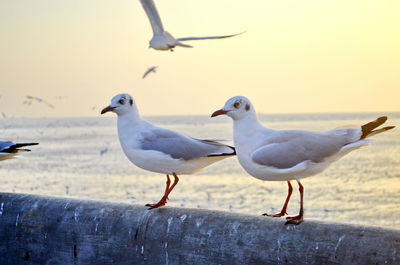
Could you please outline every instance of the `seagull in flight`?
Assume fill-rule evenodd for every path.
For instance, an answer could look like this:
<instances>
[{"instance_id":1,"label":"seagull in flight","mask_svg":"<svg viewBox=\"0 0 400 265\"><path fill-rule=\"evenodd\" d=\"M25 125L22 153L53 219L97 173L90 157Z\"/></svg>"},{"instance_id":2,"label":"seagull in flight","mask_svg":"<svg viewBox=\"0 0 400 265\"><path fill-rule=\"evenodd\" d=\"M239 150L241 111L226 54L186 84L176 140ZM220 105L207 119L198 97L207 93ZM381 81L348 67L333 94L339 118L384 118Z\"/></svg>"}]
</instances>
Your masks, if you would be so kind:
<instances>
[{"instance_id":1,"label":"seagull in flight","mask_svg":"<svg viewBox=\"0 0 400 265\"><path fill-rule=\"evenodd\" d=\"M146 72L143 74L142 79L146 78L148 74L152 73L150 72L156 73L156 68L157 70L158 66L153 66L149 68L148 68Z\"/></svg>"},{"instance_id":2,"label":"seagull in flight","mask_svg":"<svg viewBox=\"0 0 400 265\"><path fill-rule=\"evenodd\" d=\"M28 149L24 149L26 148L21 149L21 147L31 146L34 145L38 145L38 143L14 143L10 141L0 141L0 161L10 159L16 158L17 154L21 152L26 152L31 151Z\"/></svg>"},{"instance_id":3,"label":"seagull in flight","mask_svg":"<svg viewBox=\"0 0 400 265\"><path fill-rule=\"evenodd\" d=\"M299 186L300 198L300 210L297 216L287 217L287 224L300 224L303 220L303 198L304 188L299 179L312 176L323 171L332 163L350 152L363 146L371 141L367 138L394 128L393 126L377 128L386 122L387 117L382 117L361 126L353 128L342 128L321 132L298 130L274 130L263 127L258 120L254 107L246 97L237 96L228 100L222 109L215 111L211 116L226 115L233 119L233 126L234 142L239 162L246 172L258 179L266 181L286 181L288 185L288 194L281 212L273 215L262 214L266 216L281 217L287 215L286 211L293 189L290 181L296 180Z\"/></svg>"},{"instance_id":4,"label":"seagull in flight","mask_svg":"<svg viewBox=\"0 0 400 265\"><path fill-rule=\"evenodd\" d=\"M119 140L123 150L128 159L138 167L149 171L166 174L167 178L165 192L159 202L152 204L146 204L150 209L157 208L166 204L170 193L177 184L179 180L178 175L187 174L192 174L211 164L221 160L235 155L235 148L231 146L223 144L213 140L202 140L190 137L171 130L158 127L146 121L140 117L137 107L132 97L128 94L118 94L111 100L111 104L102 110L101 114L109 112L114 112L118 117L117 123ZM174 181L171 186L170 174L174 177Z\"/></svg>"},{"instance_id":5,"label":"seagull in flight","mask_svg":"<svg viewBox=\"0 0 400 265\"><path fill-rule=\"evenodd\" d=\"M42 98L37 97L28 95L28 96L25 97L29 100L31 100L26 102L26 103L30 105L32 99L33 100L34 100L40 103L44 103L45 104L50 108L54 108L54 105L51 104Z\"/></svg>"},{"instance_id":6,"label":"seagull in flight","mask_svg":"<svg viewBox=\"0 0 400 265\"><path fill-rule=\"evenodd\" d=\"M165 31L161 20L153 0L140 0L141 3L150 21L153 32L153 36L149 43L150 44L149 48L152 48L158 50L168 50L172 51L177 46L181 47L192 48L193 46L185 44L181 42L195 40L216 39L220 39L233 37L241 34L245 32L229 35L216 36L200 37L194 37L174 38L169 32Z\"/></svg>"}]
</instances>

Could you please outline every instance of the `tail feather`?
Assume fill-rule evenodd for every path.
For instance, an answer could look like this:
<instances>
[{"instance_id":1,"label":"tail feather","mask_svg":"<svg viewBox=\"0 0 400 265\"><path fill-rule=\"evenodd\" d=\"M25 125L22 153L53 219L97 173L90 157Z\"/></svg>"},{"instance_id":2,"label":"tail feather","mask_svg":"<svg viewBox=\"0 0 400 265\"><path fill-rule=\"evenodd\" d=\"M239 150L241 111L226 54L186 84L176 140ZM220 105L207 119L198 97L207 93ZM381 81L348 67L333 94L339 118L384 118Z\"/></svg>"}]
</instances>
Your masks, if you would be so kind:
<instances>
[{"instance_id":1,"label":"tail feather","mask_svg":"<svg viewBox=\"0 0 400 265\"><path fill-rule=\"evenodd\" d=\"M383 128L375 130L374 130L369 133L367 137L371 137L372 136L383 132L391 129L395 128L395 126L388 126Z\"/></svg>"},{"instance_id":2,"label":"tail feather","mask_svg":"<svg viewBox=\"0 0 400 265\"><path fill-rule=\"evenodd\" d=\"M38 143L17 143L13 146L16 148L18 148L26 146L38 145Z\"/></svg>"},{"instance_id":3,"label":"tail feather","mask_svg":"<svg viewBox=\"0 0 400 265\"><path fill-rule=\"evenodd\" d=\"M26 152L31 151L28 149L19 149L19 148L27 146L38 145L38 143L17 143L4 150L1 152L11 153Z\"/></svg>"},{"instance_id":4,"label":"tail feather","mask_svg":"<svg viewBox=\"0 0 400 265\"><path fill-rule=\"evenodd\" d=\"M193 48L193 46L186 44L185 44L181 42L177 42L176 45L176 46L188 48Z\"/></svg>"},{"instance_id":5,"label":"tail feather","mask_svg":"<svg viewBox=\"0 0 400 265\"><path fill-rule=\"evenodd\" d=\"M361 134L360 140L362 140L366 138L385 131L395 128L395 126L390 126L374 130L375 129L383 124L387 121L387 117L386 116L382 116L373 121L361 126L362 132L362 136Z\"/></svg>"}]
</instances>

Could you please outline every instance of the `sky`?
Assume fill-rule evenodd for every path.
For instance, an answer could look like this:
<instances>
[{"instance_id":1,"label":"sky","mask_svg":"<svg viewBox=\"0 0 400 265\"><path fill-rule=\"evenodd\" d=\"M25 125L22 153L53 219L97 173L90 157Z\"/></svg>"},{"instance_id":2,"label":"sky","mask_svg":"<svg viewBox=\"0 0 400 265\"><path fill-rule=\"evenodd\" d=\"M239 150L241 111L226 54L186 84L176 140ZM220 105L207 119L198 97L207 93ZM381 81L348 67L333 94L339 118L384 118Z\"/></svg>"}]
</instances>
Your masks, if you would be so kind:
<instances>
[{"instance_id":1,"label":"sky","mask_svg":"<svg viewBox=\"0 0 400 265\"><path fill-rule=\"evenodd\" d=\"M262 0L243 1L225 0L154 0L166 30L178 37L230 34L248 30L245 34L230 39L187 42L195 48L176 48L174 52L152 50L147 47L153 32L139 0L0 0L0 111L8 117L63 117L98 116L100 109L108 105L112 97L120 92L133 94L142 115L207 115L222 107L228 98L238 95L248 96L259 113L400 112L400 0L338 0L332 1L310 0L286 0L282 1ZM32 105L23 105L27 95L43 98L52 104L54 109L34 101ZM157 73L143 80L142 76L147 68L154 65L159 66Z\"/></svg>"}]
</instances>

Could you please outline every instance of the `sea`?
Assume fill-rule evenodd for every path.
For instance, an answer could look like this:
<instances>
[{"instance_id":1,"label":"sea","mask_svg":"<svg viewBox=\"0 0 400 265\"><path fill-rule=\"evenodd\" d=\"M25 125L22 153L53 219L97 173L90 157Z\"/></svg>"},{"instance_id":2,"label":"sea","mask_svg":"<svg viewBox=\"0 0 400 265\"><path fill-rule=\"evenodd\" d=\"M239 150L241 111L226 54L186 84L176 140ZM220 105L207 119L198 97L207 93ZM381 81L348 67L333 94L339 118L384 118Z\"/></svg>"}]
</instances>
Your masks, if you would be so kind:
<instances>
[{"instance_id":1,"label":"sea","mask_svg":"<svg viewBox=\"0 0 400 265\"><path fill-rule=\"evenodd\" d=\"M19 159L8 160L0 162L0 192L24 193L41 195L128 203L141 205L157 202L164 192L166 175L145 171L133 165L124 155L119 143L116 127L116 118L111 115L87 118L17 118L0 120L0 140L11 140L15 142L39 142L39 146L32 146L32 152L22 154ZM332 165L323 173L302 180L305 191L305 220L312 220L384 227L400 229L400 113L385 113L389 118L387 124L398 126L396 129L374 136L374 140L367 146L354 151ZM287 194L287 184L283 182L270 182L258 180L247 174L241 167L235 156L214 164L195 174L181 176L180 181L171 194L167 206L209 209L259 216L264 213L275 213L280 211ZM382 113L342 113L340 114L302 114L260 115L260 119L267 128L277 129L327 130L346 125L362 125L384 114ZM211 119L207 116L161 116L163 117L144 117L156 125L178 131L196 138L225 140L229 142L232 138L232 121L225 116ZM293 184L294 190L288 210L289 215L297 215L299 207L299 195L296 182Z\"/></svg>"}]
</instances>

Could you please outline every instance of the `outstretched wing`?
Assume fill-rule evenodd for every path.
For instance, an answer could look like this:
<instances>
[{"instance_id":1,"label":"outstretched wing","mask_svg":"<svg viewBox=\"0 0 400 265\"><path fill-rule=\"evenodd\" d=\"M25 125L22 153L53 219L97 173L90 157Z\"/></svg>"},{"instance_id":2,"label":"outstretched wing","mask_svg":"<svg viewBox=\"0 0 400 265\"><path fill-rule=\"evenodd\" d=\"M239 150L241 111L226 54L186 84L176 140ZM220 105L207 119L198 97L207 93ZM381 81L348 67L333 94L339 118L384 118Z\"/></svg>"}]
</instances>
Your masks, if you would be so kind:
<instances>
[{"instance_id":1,"label":"outstretched wing","mask_svg":"<svg viewBox=\"0 0 400 265\"><path fill-rule=\"evenodd\" d=\"M146 78L146 77L151 71L151 69L149 69L143 74L142 79Z\"/></svg>"},{"instance_id":2,"label":"outstretched wing","mask_svg":"<svg viewBox=\"0 0 400 265\"><path fill-rule=\"evenodd\" d=\"M140 0L141 3L148 17L152 27L153 33L154 34L162 34L164 31L163 25L153 0Z\"/></svg>"},{"instance_id":3,"label":"outstretched wing","mask_svg":"<svg viewBox=\"0 0 400 265\"><path fill-rule=\"evenodd\" d=\"M235 34L229 35L214 36L200 37L191 37L179 38L176 40L181 41L185 41L198 40L215 39L220 39L233 37L245 33L245 32L246 31Z\"/></svg>"}]
</instances>

